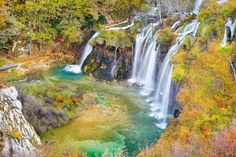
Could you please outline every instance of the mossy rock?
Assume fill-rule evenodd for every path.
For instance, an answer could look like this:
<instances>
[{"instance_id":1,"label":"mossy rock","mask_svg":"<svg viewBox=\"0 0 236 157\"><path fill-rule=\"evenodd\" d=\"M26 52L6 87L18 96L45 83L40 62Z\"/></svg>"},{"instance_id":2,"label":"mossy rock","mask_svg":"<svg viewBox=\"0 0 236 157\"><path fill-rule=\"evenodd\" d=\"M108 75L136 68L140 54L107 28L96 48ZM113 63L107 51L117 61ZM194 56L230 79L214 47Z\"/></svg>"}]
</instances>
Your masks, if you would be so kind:
<instances>
[{"instance_id":1,"label":"mossy rock","mask_svg":"<svg viewBox=\"0 0 236 157\"><path fill-rule=\"evenodd\" d=\"M86 62L83 66L82 69L85 74L88 75L92 73L98 69L101 65L97 60L96 57L89 57Z\"/></svg>"},{"instance_id":2,"label":"mossy rock","mask_svg":"<svg viewBox=\"0 0 236 157\"><path fill-rule=\"evenodd\" d=\"M96 44L101 45L103 45L105 43L106 48L107 47L112 46L124 48L125 47L131 47L132 45L131 38L129 34L124 30L110 30L112 31L107 31L100 33L98 37L96 37L92 42L91 40L91 44L96 45Z\"/></svg>"},{"instance_id":3,"label":"mossy rock","mask_svg":"<svg viewBox=\"0 0 236 157\"><path fill-rule=\"evenodd\" d=\"M117 72L117 79L120 79L125 78L126 72L126 68L124 64L120 65L120 67Z\"/></svg>"},{"instance_id":4,"label":"mossy rock","mask_svg":"<svg viewBox=\"0 0 236 157\"><path fill-rule=\"evenodd\" d=\"M196 43L196 38L190 35L188 35L185 39L182 45L183 48L189 50L194 47L195 41Z\"/></svg>"}]
</instances>

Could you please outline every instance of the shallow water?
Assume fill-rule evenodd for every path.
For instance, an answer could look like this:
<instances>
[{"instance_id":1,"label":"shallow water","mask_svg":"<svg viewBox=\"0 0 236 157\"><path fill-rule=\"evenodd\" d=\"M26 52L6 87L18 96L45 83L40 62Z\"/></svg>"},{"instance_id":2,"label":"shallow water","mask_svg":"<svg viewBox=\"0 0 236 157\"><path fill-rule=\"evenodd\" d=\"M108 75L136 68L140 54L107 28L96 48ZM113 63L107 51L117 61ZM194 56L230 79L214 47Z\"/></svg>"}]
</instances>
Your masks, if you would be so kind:
<instances>
[{"instance_id":1,"label":"shallow water","mask_svg":"<svg viewBox=\"0 0 236 157\"><path fill-rule=\"evenodd\" d=\"M67 66L63 66L61 67L56 69L51 72L51 75L54 76L55 76L60 79L69 80L77 80L83 77L84 75L83 73L77 74L66 71L63 69Z\"/></svg>"},{"instance_id":2,"label":"shallow water","mask_svg":"<svg viewBox=\"0 0 236 157\"><path fill-rule=\"evenodd\" d=\"M115 84L110 85L100 82L96 82L88 77L83 77L83 74L76 75L63 71L63 67L53 71L50 75L59 79L69 81L68 83L73 83L75 80L75 86L78 86L88 92L102 93L106 99L110 101L109 106L96 106L96 105L78 113L78 118L60 128L54 129L48 132L43 136L43 140L52 140L55 142L53 147L51 149L51 156L60 156L63 151L69 152L80 151L85 152L90 157L101 156L104 154L111 154L116 157L119 152L124 152L125 156L134 156L141 150L154 143L159 137L161 133L161 130L157 128L155 124L156 120L148 115L150 115L149 107L145 102L138 94L138 90L128 87L130 88Z\"/></svg>"}]
</instances>

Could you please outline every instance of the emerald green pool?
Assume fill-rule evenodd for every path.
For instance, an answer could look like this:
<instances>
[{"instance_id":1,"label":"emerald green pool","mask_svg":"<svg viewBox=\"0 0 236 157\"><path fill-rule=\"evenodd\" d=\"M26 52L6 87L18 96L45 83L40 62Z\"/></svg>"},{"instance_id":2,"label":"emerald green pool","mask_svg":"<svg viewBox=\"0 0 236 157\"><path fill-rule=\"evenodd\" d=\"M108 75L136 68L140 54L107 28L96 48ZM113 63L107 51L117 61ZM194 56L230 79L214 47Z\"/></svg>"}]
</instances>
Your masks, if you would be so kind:
<instances>
[{"instance_id":1,"label":"emerald green pool","mask_svg":"<svg viewBox=\"0 0 236 157\"><path fill-rule=\"evenodd\" d=\"M52 74L50 75L55 76L60 79L69 80L77 80L83 77L85 75L81 73L82 74L76 74L69 72L68 72L64 70L65 66L62 66L62 67L55 69L50 73Z\"/></svg>"},{"instance_id":2,"label":"emerald green pool","mask_svg":"<svg viewBox=\"0 0 236 157\"><path fill-rule=\"evenodd\" d=\"M97 82L90 78L81 74L78 75L69 73L65 71L64 72L63 67L52 71L51 75L62 81L67 81L69 83L79 87L87 92L96 93L102 93L107 100L108 98L109 106L96 106L83 112L79 113L78 118L60 128L54 129L48 132L43 136L43 140L54 140L55 145L52 149L51 153L55 156L59 156L57 152L62 150L73 152L77 150L84 153L90 157L101 156L105 154L111 154L114 156L118 156L117 154L121 152L127 156L132 157L138 154L141 150L154 143L159 137L161 133L161 130L157 128L155 124L156 120L150 116L149 106L145 102L138 94L137 89L132 88L117 84L108 85L107 83Z\"/></svg>"}]
</instances>

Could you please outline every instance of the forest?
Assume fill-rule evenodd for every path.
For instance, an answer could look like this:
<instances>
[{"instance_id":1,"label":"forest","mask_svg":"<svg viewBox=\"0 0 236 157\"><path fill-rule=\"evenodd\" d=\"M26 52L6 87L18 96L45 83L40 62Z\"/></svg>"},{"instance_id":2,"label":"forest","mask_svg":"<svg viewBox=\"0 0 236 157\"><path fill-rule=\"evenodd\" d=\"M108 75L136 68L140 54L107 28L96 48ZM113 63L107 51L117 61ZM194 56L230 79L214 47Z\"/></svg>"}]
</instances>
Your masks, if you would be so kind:
<instances>
[{"instance_id":1,"label":"forest","mask_svg":"<svg viewBox=\"0 0 236 157\"><path fill-rule=\"evenodd\" d=\"M231 0L0 0L0 156L7 157L236 157L236 0Z\"/></svg>"}]
</instances>

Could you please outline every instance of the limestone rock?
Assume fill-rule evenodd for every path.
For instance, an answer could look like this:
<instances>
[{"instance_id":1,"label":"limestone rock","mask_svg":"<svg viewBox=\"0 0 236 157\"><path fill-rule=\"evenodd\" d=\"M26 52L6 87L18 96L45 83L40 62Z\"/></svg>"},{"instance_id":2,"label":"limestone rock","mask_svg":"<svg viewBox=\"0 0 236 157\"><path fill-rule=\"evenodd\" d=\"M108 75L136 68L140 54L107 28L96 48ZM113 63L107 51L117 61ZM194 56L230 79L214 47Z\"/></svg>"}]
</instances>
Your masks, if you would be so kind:
<instances>
[{"instance_id":1,"label":"limestone rock","mask_svg":"<svg viewBox=\"0 0 236 157\"><path fill-rule=\"evenodd\" d=\"M35 157L37 152L36 145L40 145L41 144L40 139L36 133L34 129L28 122L25 118L22 112L22 106L21 102L17 99L18 95L18 94L17 90L13 87L4 87L4 88L0 90L0 132L2 133L3 147L3 148L0 154L4 157L10 157L8 156L19 157Z\"/></svg>"}]
</instances>

